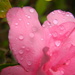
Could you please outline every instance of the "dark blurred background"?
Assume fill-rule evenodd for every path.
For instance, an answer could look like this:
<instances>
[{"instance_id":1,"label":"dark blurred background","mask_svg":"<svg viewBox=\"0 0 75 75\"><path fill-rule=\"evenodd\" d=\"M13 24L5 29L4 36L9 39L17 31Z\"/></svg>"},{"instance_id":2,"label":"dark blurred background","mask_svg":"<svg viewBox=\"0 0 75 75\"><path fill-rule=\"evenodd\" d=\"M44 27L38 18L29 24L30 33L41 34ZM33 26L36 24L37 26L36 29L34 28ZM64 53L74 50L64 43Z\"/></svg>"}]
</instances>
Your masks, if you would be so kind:
<instances>
[{"instance_id":1,"label":"dark blurred background","mask_svg":"<svg viewBox=\"0 0 75 75\"><path fill-rule=\"evenodd\" d=\"M48 14L52 11L58 9L65 10L63 11L68 11L74 14L72 15L75 15L75 0L53 0L49 1L45 0L9 0L12 6L13 7L17 7L30 6L34 8L35 8L39 15L39 19L42 24L46 19L47 14ZM8 38L8 33L9 27L7 23L6 18L2 18L4 19L0 19L0 64L9 63L16 63L16 62L13 57L11 51L10 53Z\"/></svg>"}]
</instances>

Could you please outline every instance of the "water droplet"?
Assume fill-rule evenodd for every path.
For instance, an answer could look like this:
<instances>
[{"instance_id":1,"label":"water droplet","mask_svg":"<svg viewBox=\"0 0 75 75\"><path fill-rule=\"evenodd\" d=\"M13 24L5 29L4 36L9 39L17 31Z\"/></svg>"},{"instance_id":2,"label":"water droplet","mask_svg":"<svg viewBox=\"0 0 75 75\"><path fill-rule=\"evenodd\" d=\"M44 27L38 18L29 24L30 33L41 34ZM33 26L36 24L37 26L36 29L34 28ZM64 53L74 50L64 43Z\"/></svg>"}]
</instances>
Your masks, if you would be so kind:
<instances>
[{"instance_id":1,"label":"water droplet","mask_svg":"<svg viewBox=\"0 0 75 75\"><path fill-rule=\"evenodd\" d=\"M29 47L28 49L27 47L26 51L30 51Z\"/></svg>"},{"instance_id":2,"label":"water droplet","mask_svg":"<svg viewBox=\"0 0 75 75\"><path fill-rule=\"evenodd\" d=\"M52 33L53 37L57 37L58 36L57 32L54 32Z\"/></svg>"},{"instance_id":3,"label":"water droplet","mask_svg":"<svg viewBox=\"0 0 75 75\"><path fill-rule=\"evenodd\" d=\"M21 21L23 19L20 18L19 20Z\"/></svg>"},{"instance_id":4,"label":"water droplet","mask_svg":"<svg viewBox=\"0 0 75 75\"><path fill-rule=\"evenodd\" d=\"M31 61L27 61L27 64L30 65L32 64Z\"/></svg>"},{"instance_id":5,"label":"water droplet","mask_svg":"<svg viewBox=\"0 0 75 75\"><path fill-rule=\"evenodd\" d=\"M69 59L66 63L66 65L69 65L70 64L70 60Z\"/></svg>"},{"instance_id":6,"label":"water droplet","mask_svg":"<svg viewBox=\"0 0 75 75\"><path fill-rule=\"evenodd\" d=\"M33 13L34 11L33 7L31 10L30 8L30 12Z\"/></svg>"},{"instance_id":7,"label":"water droplet","mask_svg":"<svg viewBox=\"0 0 75 75\"><path fill-rule=\"evenodd\" d=\"M62 30L66 29L63 27L65 26L60 25L59 28Z\"/></svg>"},{"instance_id":8,"label":"water droplet","mask_svg":"<svg viewBox=\"0 0 75 75\"><path fill-rule=\"evenodd\" d=\"M41 38L42 41L45 39Z\"/></svg>"},{"instance_id":9,"label":"water droplet","mask_svg":"<svg viewBox=\"0 0 75 75\"><path fill-rule=\"evenodd\" d=\"M61 13L61 10L57 10L58 13Z\"/></svg>"},{"instance_id":10,"label":"water droplet","mask_svg":"<svg viewBox=\"0 0 75 75\"><path fill-rule=\"evenodd\" d=\"M64 75L64 71L60 71L62 75L63 73Z\"/></svg>"},{"instance_id":11,"label":"water droplet","mask_svg":"<svg viewBox=\"0 0 75 75\"><path fill-rule=\"evenodd\" d=\"M23 40L24 38L21 34L19 37L20 40Z\"/></svg>"},{"instance_id":12,"label":"water droplet","mask_svg":"<svg viewBox=\"0 0 75 75\"><path fill-rule=\"evenodd\" d=\"M31 32L29 36L32 38L34 37L34 34L32 33Z\"/></svg>"},{"instance_id":13,"label":"water droplet","mask_svg":"<svg viewBox=\"0 0 75 75\"><path fill-rule=\"evenodd\" d=\"M22 61L23 59L24 58L19 59Z\"/></svg>"},{"instance_id":14,"label":"water droplet","mask_svg":"<svg viewBox=\"0 0 75 75\"><path fill-rule=\"evenodd\" d=\"M26 16L29 18L30 18L30 16Z\"/></svg>"},{"instance_id":15,"label":"water droplet","mask_svg":"<svg viewBox=\"0 0 75 75\"><path fill-rule=\"evenodd\" d=\"M15 23L15 25L18 25L18 23Z\"/></svg>"},{"instance_id":16,"label":"water droplet","mask_svg":"<svg viewBox=\"0 0 75 75\"><path fill-rule=\"evenodd\" d=\"M49 22L46 23L50 26L52 24Z\"/></svg>"},{"instance_id":17,"label":"water droplet","mask_svg":"<svg viewBox=\"0 0 75 75\"><path fill-rule=\"evenodd\" d=\"M26 24L29 25L29 22Z\"/></svg>"},{"instance_id":18,"label":"water droplet","mask_svg":"<svg viewBox=\"0 0 75 75\"><path fill-rule=\"evenodd\" d=\"M21 50L20 49L19 54L23 54L23 50Z\"/></svg>"},{"instance_id":19,"label":"water droplet","mask_svg":"<svg viewBox=\"0 0 75 75\"><path fill-rule=\"evenodd\" d=\"M30 18L30 16L28 15L24 15L28 18Z\"/></svg>"},{"instance_id":20,"label":"water droplet","mask_svg":"<svg viewBox=\"0 0 75 75\"><path fill-rule=\"evenodd\" d=\"M45 27L45 25L42 26Z\"/></svg>"},{"instance_id":21,"label":"water droplet","mask_svg":"<svg viewBox=\"0 0 75 75\"><path fill-rule=\"evenodd\" d=\"M52 14L55 14L53 11Z\"/></svg>"},{"instance_id":22,"label":"water droplet","mask_svg":"<svg viewBox=\"0 0 75 75\"><path fill-rule=\"evenodd\" d=\"M33 32L36 32L37 30L36 26L35 28L34 26L32 29Z\"/></svg>"},{"instance_id":23,"label":"water droplet","mask_svg":"<svg viewBox=\"0 0 75 75\"><path fill-rule=\"evenodd\" d=\"M56 24L59 22L55 19L54 21L53 19L53 23Z\"/></svg>"},{"instance_id":24,"label":"water droplet","mask_svg":"<svg viewBox=\"0 0 75 75\"><path fill-rule=\"evenodd\" d=\"M59 41L55 41L55 45L58 46L60 46L61 42L62 41L57 40Z\"/></svg>"},{"instance_id":25,"label":"water droplet","mask_svg":"<svg viewBox=\"0 0 75 75\"><path fill-rule=\"evenodd\" d=\"M22 46L22 48L25 48L25 46Z\"/></svg>"},{"instance_id":26,"label":"water droplet","mask_svg":"<svg viewBox=\"0 0 75 75\"><path fill-rule=\"evenodd\" d=\"M71 16L68 14L66 14L66 16Z\"/></svg>"}]
</instances>

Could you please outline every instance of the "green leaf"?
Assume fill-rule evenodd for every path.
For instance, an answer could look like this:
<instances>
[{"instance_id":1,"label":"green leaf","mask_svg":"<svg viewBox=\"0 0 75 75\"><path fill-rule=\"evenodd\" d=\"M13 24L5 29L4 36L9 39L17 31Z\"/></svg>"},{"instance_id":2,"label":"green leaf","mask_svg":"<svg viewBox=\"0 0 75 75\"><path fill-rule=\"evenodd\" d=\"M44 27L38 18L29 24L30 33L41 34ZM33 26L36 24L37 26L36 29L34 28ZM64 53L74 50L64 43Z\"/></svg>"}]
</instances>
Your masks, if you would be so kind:
<instances>
[{"instance_id":1,"label":"green leaf","mask_svg":"<svg viewBox=\"0 0 75 75\"><path fill-rule=\"evenodd\" d=\"M6 15L7 11L11 8L11 4L10 4L9 0L0 0L0 18L2 18L6 17Z\"/></svg>"},{"instance_id":2,"label":"green leaf","mask_svg":"<svg viewBox=\"0 0 75 75\"><path fill-rule=\"evenodd\" d=\"M19 7L23 7L30 1L28 0L19 0L18 3L17 7L18 6Z\"/></svg>"},{"instance_id":3,"label":"green leaf","mask_svg":"<svg viewBox=\"0 0 75 75\"><path fill-rule=\"evenodd\" d=\"M1 50L0 51L0 64L5 62L5 52Z\"/></svg>"},{"instance_id":4,"label":"green leaf","mask_svg":"<svg viewBox=\"0 0 75 75\"><path fill-rule=\"evenodd\" d=\"M40 19L40 22L43 23L44 23L44 20L45 22L47 18L45 17L47 16L42 16Z\"/></svg>"},{"instance_id":5,"label":"green leaf","mask_svg":"<svg viewBox=\"0 0 75 75\"><path fill-rule=\"evenodd\" d=\"M55 8L58 9L63 9L63 10L67 8L66 1L67 0L58 0L54 1L55 3Z\"/></svg>"},{"instance_id":6,"label":"green leaf","mask_svg":"<svg viewBox=\"0 0 75 75\"><path fill-rule=\"evenodd\" d=\"M35 8L39 15L43 15L45 12L49 3L48 1L44 0L37 0L35 7Z\"/></svg>"},{"instance_id":7,"label":"green leaf","mask_svg":"<svg viewBox=\"0 0 75 75\"><path fill-rule=\"evenodd\" d=\"M0 71L4 68L5 68L9 66L14 66L19 64L14 64L8 63L6 64L0 64Z\"/></svg>"}]
</instances>

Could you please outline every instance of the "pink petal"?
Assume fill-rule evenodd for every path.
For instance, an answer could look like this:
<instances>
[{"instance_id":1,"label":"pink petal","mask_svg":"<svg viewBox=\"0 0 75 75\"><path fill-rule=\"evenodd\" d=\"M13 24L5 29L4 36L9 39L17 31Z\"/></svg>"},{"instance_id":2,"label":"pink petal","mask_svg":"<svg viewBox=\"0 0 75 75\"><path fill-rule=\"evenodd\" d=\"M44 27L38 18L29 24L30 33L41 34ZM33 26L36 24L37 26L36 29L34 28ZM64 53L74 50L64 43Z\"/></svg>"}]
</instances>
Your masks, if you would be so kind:
<instances>
[{"instance_id":1,"label":"pink petal","mask_svg":"<svg viewBox=\"0 0 75 75\"><path fill-rule=\"evenodd\" d=\"M13 15L14 13L11 11L16 11L16 8L14 8L10 9L7 14L7 19L9 23L10 28L9 33L9 38L10 48L12 51L18 62L19 63L28 71L32 71L35 70L35 72L38 68L41 60L42 54L43 56L43 52L42 50L45 46L45 34L44 34L45 32L41 26L39 22L37 13L36 12L33 8L29 7L26 7L22 8L17 8L18 10L15 14L15 18ZM10 18L10 14L12 18L11 20Z\"/></svg>"},{"instance_id":2,"label":"pink petal","mask_svg":"<svg viewBox=\"0 0 75 75\"><path fill-rule=\"evenodd\" d=\"M44 22L44 26L51 27L55 25L59 25L66 22L75 22L75 18L74 17L70 12L66 12L61 10L54 10L54 11L50 13L47 17L47 21Z\"/></svg>"},{"instance_id":3,"label":"pink petal","mask_svg":"<svg viewBox=\"0 0 75 75\"><path fill-rule=\"evenodd\" d=\"M30 72L26 72L23 67L22 67L18 65L16 66L11 66L3 69L0 75L36 75L34 73Z\"/></svg>"},{"instance_id":4,"label":"pink petal","mask_svg":"<svg viewBox=\"0 0 75 75\"><path fill-rule=\"evenodd\" d=\"M52 71L51 73L47 71L50 69L51 69L55 72L53 72L53 75L61 75L61 71L56 72L54 71L57 71L58 68L62 66L60 65L62 65L67 62L67 60L71 59L75 54L75 43L74 45L75 41L74 42L75 38L74 39L75 32L75 23L73 22L68 22L64 23L59 25L60 26L56 25L54 26L48 29L48 28L46 27L43 28L46 29L50 30L48 31L50 32L49 35L50 33L50 38L47 40L50 41L46 43L50 46L48 46L49 48L49 52L48 53L50 56L50 61L48 61L45 65L44 70L49 74L50 73L51 75Z\"/></svg>"}]
</instances>

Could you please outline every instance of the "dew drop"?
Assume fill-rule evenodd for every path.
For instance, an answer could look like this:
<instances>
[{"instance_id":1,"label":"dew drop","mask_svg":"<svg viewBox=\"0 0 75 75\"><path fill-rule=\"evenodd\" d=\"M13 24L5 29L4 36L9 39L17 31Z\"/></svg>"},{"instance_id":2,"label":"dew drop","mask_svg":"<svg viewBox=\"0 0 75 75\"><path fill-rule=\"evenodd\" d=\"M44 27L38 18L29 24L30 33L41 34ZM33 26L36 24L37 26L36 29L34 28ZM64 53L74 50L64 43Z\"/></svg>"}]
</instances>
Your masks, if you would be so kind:
<instances>
[{"instance_id":1,"label":"dew drop","mask_svg":"<svg viewBox=\"0 0 75 75\"><path fill-rule=\"evenodd\" d=\"M64 71L61 71L61 74L64 74Z\"/></svg>"},{"instance_id":2,"label":"dew drop","mask_svg":"<svg viewBox=\"0 0 75 75\"><path fill-rule=\"evenodd\" d=\"M43 25L43 28L45 28L45 25Z\"/></svg>"},{"instance_id":3,"label":"dew drop","mask_svg":"<svg viewBox=\"0 0 75 75\"><path fill-rule=\"evenodd\" d=\"M32 38L35 36L33 35L35 34L31 33L28 35Z\"/></svg>"},{"instance_id":4,"label":"dew drop","mask_svg":"<svg viewBox=\"0 0 75 75\"><path fill-rule=\"evenodd\" d=\"M23 50L21 50L20 49L19 54L23 54Z\"/></svg>"},{"instance_id":5,"label":"dew drop","mask_svg":"<svg viewBox=\"0 0 75 75\"><path fill-rule=\"evenodd\" d=\"M45 39L41 38L42 41Z\"/></svg>"},{"instance_id":6,"label":"dew drop","mask_svg":"<svg viewBox=\"0 0 75 75\"><path fill-rule=\"evenodd\" d=\"M71 16L68 14L66 14L66 16Z\"/></svg>"},{"instance_id":7,"label":"dew drop","mask_svg":"<svg viewBox=\"0 0 75 75\"><path fill-rule=\"evenodd\" d=\"M30 51L29 47L28 49L27 47L26 51Z\"/></svg>"},{"instance_id":8,"label":"dew drop","mask_svg":"<svg viewBox=\"0 0 75 75\"><path fill-rule=\"evenodd\" d=\"M22 48L25 48L25 46L22 46Z\"/></svg>"},{"instance_id":9,"label":"dew drop","mask_svg":"<svg viewBox=\"0 0 75 75\"><path fill-rule=\"evenodd\" d=\"M30 9L30 12L33 13L34 11L34 9Z\"/></svg>"},{"instance_id":10,"label":"dew drop","mask_svg":"<svg viewBox=\"0 0 75 75\"><path fill-rule=\"evenodd\" d=\"M49 22L46 23L50 26L52 24Z\"/></svg>"},{"instance_id":11,"label":"dew drop","mask_svg":"<svg viewBox=\"0 0 75 75\"><path fill-rule=\"evenodd\" d=\"M70 60L69 59L66 63L66 65L69 65L70 64Z\"/></svg>"},{"instance_id":12,"label":"dew drop","mask_svg":"<svg viewBox=\"0 0 75 75\"><path fill-rule=\"evenodd\" d=\"M30 16L26 16L29 18L30 18Z\"/></svg>"},{"instance_id":13,"label":"dew drop","mask_svg":"<svg viewBox=\"0 0 75 75\"><path fill-rule=\"evenodd\" d=\"M15 23L15 25L18 25L18 23Z\"/></svg>"},{"instance_id":14,"label":"dew drop","mask_svg":"<svg viewBox=\"0 0 75 75\"><path fill-rule=\"evenodd\" d=\"M37 30L36 26L35 28L34 26L32 29L33 32L36 32Z\"/></svg>"},{"instance_id":15,"label":"dew drop","mask_svg":"<svg viewBox=\"0 0 75 75\"><path fill-rule=\"evenodd\" d=\"M27 61L27 63L30 67L31 63L32 65L31 61Z\"/></svg>"},{"instance_id":16,"label":"dew drop","mask_svg":"<svg viewBox=\"0 0 75 75\"><path fill-rule=\"evenodd\" d=\"M54 32L52 33L53 37L57 37L58 36L57 32Z\"/></svg>"},{"instance_id":17,"label":"dew drop","mask_svg":"<svg viewBox=\"0 0 75 75\"><path fill-rule=\"evenodd\" d=\"M20 40L23 40L24 38L21 34L19 37Z\"/></svg>"},{"instance_id":18,"label":"dew drop","mask_svg":"<svg viewBox=\"0 0 75 75\"><path fill-rule=\"evenodd\" d=\"M58 46L60 46L61 42L62 41L57 40L59 41L55 41L55 45Z\"/></svg>"},{"instance_id":19,"label":"dew drop","mask_svg":"<svg viewBox=\"0 0 75 75\"><path fill-rule=\"evenodd\" d=\"M22 61L23 59L24 58L19 59Z\"/></svg>"},{"instance_id":20,"label":"dew drop","mask_svg":"<svg viewBox=\"0 0 75 75\"><path fill-rule=\"evenodd\" d=\"M63 27L62 25L58 27L62 30L66 29L64 27L64 26Z\"/></svg>"},{"instance_id":21,"label":"dew drop","mask_svg":"<svg viewBox=\"0 0 75 75\"><path fill-rule=\"evenodd\" d=\"M29 25L29 22L26 24Z\"/></svg>"},{"instance_id":22,"label":"dew drop","mask_svg":"<svg viewBox=\"0 0 75 75\"><path fill-rule=\"evenodd\" d=\"M59 22L55 19L54 21L53 19L53 23L56 24Z\"/></svg>"},{"instance_id":23,"label":"dew drop","mask_svg":"<svg viewBox=\"0 0 75 75\"><path fill-rule=\"evenodd\" d=\"M52 14L55 14L53 11Z\"/></svg>"},{"instance_id":24,"label":"dew drop","mask_svg":"<svg viewBox=\"0 0 75 75\"><path fill-rule=\"evenodd\" d=\"M61 10L56 11L59 13L61 13Z\"/></svg>"},{"instance_id":25,"label":"dew drop","mask_svg":"<svg viewBox=\"0 0 75 75\"><path fill-rule=\"evenodd\" d=\"M23 19L20 18L19 20L21 21Z\"/></svg>"}]
</instances>

